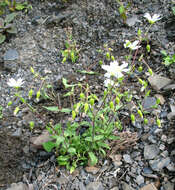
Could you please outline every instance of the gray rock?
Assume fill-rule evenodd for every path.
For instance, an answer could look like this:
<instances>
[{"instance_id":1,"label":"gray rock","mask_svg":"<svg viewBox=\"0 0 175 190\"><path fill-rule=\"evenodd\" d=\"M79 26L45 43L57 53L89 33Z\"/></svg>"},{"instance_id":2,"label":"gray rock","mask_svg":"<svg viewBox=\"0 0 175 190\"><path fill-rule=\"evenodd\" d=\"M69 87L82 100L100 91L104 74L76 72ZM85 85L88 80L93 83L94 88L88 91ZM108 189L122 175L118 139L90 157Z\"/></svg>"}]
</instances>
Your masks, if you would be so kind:
<instances>
[{"instance_id":1,"label":"gray rock","mask_svg":"<svg viewBox=\"0 0 175 190\"><path fill-rule=\"evenodd\" d=\"M116 186L111 189L109 190L118 190L120 189Z\"/></svg>"},{"instance_id":2,"label":"gray rock","mask_svg":"<svg viewBox=\"0 0 175 190\"><path fill-rule=\"evenodd\" d=\"M167 85L167 86L162 89L168 91L170 90L174 90L175 88L175 84L169 84L171 85Z\"/></svg>"},{"instance_id":3,"label":"gray rock","mask_svg":"<svg viewBox=\"0 0 175 190\"><path fill-rule=\"evenodd\" d=\"M152 174L153 172L150 168L146 167L144 168L143 169L143 173L148 174Z\"/></svg>"},{"instance_id":4,"label":"gray rock","mask_svg":"<svg viewBox=\"0 0 175 190\"><path fill-rule=\"evenodd\" d=\"M137 23L135 22L140 22L137 17L137 15L134 15L134 16L127 18L126 23L129 27L133 26Z\"/></svg>"},{"instance_id":5,"label":"gray rock","mask_svg":"<svg viewBox=\"0 0 175 190\"><path fill-rule=\"evenodd\" d=\"M10 136L16 137L20 137L22 134L22 129L21 128L17 128L15 132L11 134L13 135Z\"/></svg>"},{"instance_id":6,"label":"gray rock","mask_svg":"<svg viewBox=\"0 0 175 190\"><path fill-rule=\"evenodd\" d=\"M167 114L168 121L169 120L175 119L175 112L171 112Z\"/></svg>"},{"instance_id":7,"label":"gray rock","mask_svg":"<svg viewBox=\"0 0 175 190\"><path fill-rule=\"evenodd\" d=\"M170 163L166 168L171 172L175 172L175 164L174 163Z\"/></svg>"},{"instance_id":8,"label":"gray rock","mask_svg":"<svg viewBox=\"0 0 175 190\"><path fill-rule=\"evenodd\" d=\"M167 183L163 185L164 189L165 190L174 190L175 186L175 184L168 182Z\"/></svg>"},{"instance_id":9,"label":"gray rock","mask_svg":"<svg viewBox=\"0 0 175 190\"><path fill-rule=\"evenodd\" d=\"M163 135L162 134L161 139L163 142L167 142L167 136L165 135Z\"/></svg>"},{"instance_id":10,"label":"gray rock","mask_svg":"<svg viewBox=\"0 0 175 190\"><path fill-rule=\"evenodd\" d=\"M127 182L122 181L122 190L134 190L131 186L126 183Z\"/></svg>"},{"instance_id":11,"label":"gray rock","mask_svg":"<svg viewBox=\"0 0 175 190\"><path fill-rule=\"evenodd\" d=\"M142 175L148 178L158 179L158 176L154 174L148 174L142 173Z\"/></svg>"},{"instance_id":12,"label":"gray rock","mask_svg":"<svg viewBox=\"0 0 175 190\"><path fill-rule=\"evenodd\" d=\"M138 175L136 178L136 182L139 186L140 185L144 183L144 177L142 175Z\"/></svg>"},{"instance_id":13,"label":"gray rock","mask_svg":"<svg viewBox=\"0 0 175 190\"><path fill-rule=\"evenodd\" d=\"M153 183L149 184L148 184L141 188L140 190L157 190L157 189Z\"/></svg>"},{"instance_id":14,"label":"gray rock","mask_svg":"<svg viewBox=\"0 0 175 190\"><path fill-rule=\"evenodd\" d=\"M148 80L152 87L157 91L161 90L163 88L168 85L172 82L172 80L165 77L163 77L159 75L154 74L154 75L149 77Z\"/></svg>"},{"instance_id":15,"label":"gray rock","mask_svg":"<svg viewBox=\"0 0 175 190\"><path fill-rule=\"evenodd\" d=\"M4 57L4 61L12 61L18 59L19 55L17 51L14 49L9 49L9 50L5 52Z\"/></svg>"},{"instance_id":16,"label":"gray rock","mask_svg":"<svg viewBox=\"0 0 175 190\"><path fill-rule=\"evenodd\" d=\"M155 144L151 144L153 145L145 145L144 150L144 158L149 160L152 159L153 159L158 155L160 151L157 145Z\"/></svg>"},{"instance_id":17,"label":"gray rock","mask_svg":"<svg viewBox=\"0 0 175 190\"><path fill-rule=\"evenodd\" d=\"M171 104L170 105L171 112L175 112L175 105Z\"/></svg>"},{"instance_id":18,"label":"gray rock","mask_svg":"<svg viewBox=\"0 0 175 190\"><path fill-rule=\"evenodd\" d=\"M152 170L156 171L160 171L165 167L167 167L170 163L170 158L168 157L166 158L162 158L155 160L150 160L149 162L150 166L152 169Z\"/></svg>"},{"instance_id":19,"label":"gray rock","mask_svg":"<svg viewBox=\"0 0 175 190\"><path fill-rule=\"evenodd\" d=\"M21 182L17 183L15 183L11 184L11 187L6 190L29 190L29 189L26 184L25 184Z\"/></svg>"},{"instance_id":20,"label":"gray rock","mask_svg":"<svg viewBox=\"0 0 175 190\"><path fill-rule=\"evenodd\" d=\"M84 182L79 182L79 189L82 190L86 190L86 188L84 184L82 183Z\"/></svg>"},{"instance_id":21,"label":"gray rock","mask_svg":"<svg viewBox=\"0 0 175 190\"><path fill-rule=\"evenodd\" d=\"M143 109L147 110L153 108L151 107L156 105L156 98L154 97L147 97L143 100L143 104L142 102Z\"/></svg>"},{"instance_id":22,"label":"gray rock","mask_svg":"<svg viewBox=\"0 0 175 190\"><path fill-rule=\"evenodd\" d=\"M130 156L131 155L125 154L124 153L123 158L126 163L132 164L133 161L132 160Z\"/></svg>"},{"instance_id":23,"label":"gray rock","mask_svg":"<svg viewBox=\"0 0 175 190\"><path fill-rule=\"evenodd\" d=\"M104 190L104 188L101 182L90 182L86 187L87 190Z\"/></svg>"}]
</instances>

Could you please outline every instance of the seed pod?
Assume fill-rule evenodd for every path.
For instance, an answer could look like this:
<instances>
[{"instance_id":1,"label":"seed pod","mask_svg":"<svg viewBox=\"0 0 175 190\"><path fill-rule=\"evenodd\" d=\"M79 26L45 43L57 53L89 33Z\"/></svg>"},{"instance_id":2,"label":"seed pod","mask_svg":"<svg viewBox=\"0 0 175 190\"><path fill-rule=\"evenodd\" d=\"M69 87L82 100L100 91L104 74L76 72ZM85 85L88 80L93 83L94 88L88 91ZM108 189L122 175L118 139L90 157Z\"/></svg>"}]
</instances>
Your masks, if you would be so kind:
<instances>
[{"instance_id":1,"label":"seed pod","mask_svg":"<svg viewBox=\"0 0 175 190\"><path fill-rule=\"evenodd\" d=\"M143 71L143 67L141 66L139 66L138 71L141 72Z\"/></svg>"},{"instance_id":2,"label":"seed pod","mask_svg":"<svg viewBox=\"0 0 175 190\"><path fill-rule=\"evenodd\" d=\"M94 104L94 99L92 97L90 100L90 105L93 106Z\"/></svg>"},{"instance_id":3,"label":"seed pod","mask_svg":"<svg viewBox=\"0 0 175 190\"><path fill-rule=\"evenodd\" d=\"M160 104L160 98L157 98L156 103L156 104Z\"/></svg>"},{"instance_id":4,"label":"seed pod","mask_svg":"<svg viewBox=\"0 0 175 190\"><path fill-rule=\"evenodd\" d=\"M140 38L141 35L141 29L139 28L137 33Z\"/></svg>"},{"instance_id":5,"label":"seed pod","mask_svg":"<svg viewBox=\"0 0 175 190\"><path fill-rule=\"evenodd\" d=\"M16 107L14 111L14 115L16 116L20 109L18 108L20 107Z\"/></svg>"},{"instance_id":6,"label":"seed pod","mask_svg":"<svg viewBox=\"0 0 175 190\"><path fill-rule=\"evenodd\" d=\"M148 119L146 118L144 118L144 124L147 125L148 123Z\"/></svg>"},{"instance_id":7,"label":"seed pod","mask_svg":"<svg viewBox=\"0 0 175 190\"><path fill-rule=\"evenodd\" d=\"M104 64L103 63L100 59L99 64L100 65Z\"/></svg>"},{"instance_id":8,"label":"seed pod","mask_svg":"<svg viewBox=\"0 0 175 190\"><path fill-rule=\"evenodd\" d=\"M119 104L120 102L120 101L119 97L116 97L115 100L116 104Z\"/></svg>"},{"instance_id":9,"label":"seed pod","mask_svg":"<svg viewBox=\"0 0 175 190\"><path fill-rule=\"evenodd\" d=\"M34 74L35 72L33 68L34 67L30 67L30 71Z\"/></svg>"},{"instance_id":10,"label":"seed pod","mask_svg":"<svg viewBox=\"0 0 175 190\"><path fill-rule=\"evenodd\" d=\"M141 85L145 84L144 83L144 81L143 80L139 78L138 80Z\"/></svg>"},{"instance_id":11,"label":"seed pod","mask_svg":"<svg viewBox=\"0 0 175 190\"><path fill-rule=\"evenodd\" d=\"M28 94L30 100L31 99L33 94L33 90L31 88Z\"/></svg>"},{"instance_id":12,"label":"seed pod","mask_svg":"<svg viewBox=\"0 0 175 190\"><path fill-rule=\"evenodd\" d=\"M146 47L148 54L150 51L150 45L148 43Z\"/></svg>"},{"instance_id":13,"label":"seed pod","mask_svg":"<svg viewBox=\"0 0 175 190\"><path fill-rule=\"evenodd\" d=\"M108 51L106 54L106 58L109 59L110 59L110 53Z\"/></svg>"},{"instance_id":14,"label":"seed pod","mask_svg":"<svg viewBox=\"0 0 175 190\"><path fill-rule=\"evenodd\" d=\"M137 111L140 117L143 118L143 114L142 114L141 110L139 110Z\"/></svg>"},{"instance_id":15,"label":"seed pod","mask_svg":"<svg viewBox=\"0 0 175 190\"><path fill-rule=\"evenodd\" d=\"M114 103L111 101L109 104L110 107L113 111L114 109Z\"/></svg>"},{"instance_id":16,"label":"seed pod","mask_svg":"<svg viewBox=\"0 0 175 190\"><path fill-rule=\"evenodd\" d=\"M115 61L115 57L113 56L111 56L111 60L114 61Z\"/></svg>"},{"instance_id":17,"label":"seed pod","mask_svg":"<svg viewBox=\"0 0 175 190\"><path fill-rule=\"evenodd\" d=\"M160 127L161 127L161 123L160 119L157 119L157 126Z\"/></svg>"},{"instance_id":18,"label":"seed pod","mask_svg":"<svg viewBox=\"0 0 175 190\"><path fill-rule=\"evenodd\" d=\"M66 62L67 58L65 56L62 61L64 64Z\"/></svg>"},{"instance_id":19,"label":"seed pod","mask_svg":"<svg viewBox=\"0 0 175 190\"><path fill-rule=\"evenodd\" d=\"M76 116L76 113L73 109L72 114L72 119L74 120Z\"/></svg>"},{"instance_id":20,"label":"seed pod","mask_svg":"<svg viewBox=\"0 0 175 190\"><path fill-rule=\"evenodd\" d=\"M40 90L39 90L36 95L36 99L39 100L40 96L41 95Z\"/></svg>"},{"instance_id":21,"label":"seed pod","mask_svg":"<svg viewBox=\"0 0 175 190\"><path fill-rule=\"evenodd\" d=\"M9 101L7 105L10 106L11 106L13 102L11 101Z\"/></svg>"},{"instance_id":22,"label":"seed pod","mask_svg":"<svg viewBox=\"0 0 175 190\"><path fill-rule=\"evenodd\" d=\"M153 75L153 73L152 69L149 68L148 71L150 74L151 75Z\"/></svg>"},{"instance_id":23,"label":"seed pod","mask_svg":"<svg viewBox=\"0 0 175 190\"><path fill-rule=\"evenodd\" d=\"M84 99L85 97L84 93L80 93L80 99Z\"/></svg>"},{"instance_id":24,"label":"seed pod","mask_svg":"<svg viewBox=\"0 0 175 190\"><path fill-rule=\"evenodd\" d=\"M29 124L31 131L33 129L35 124L34 121L30 121Z\"/></svg>"},{"instance_id":25,"label":"seed pod","mask_svg":"<svg viewBox=\"0 0 175 190\"><path fill-rule=\"evenodd\" d=\"M87 113L87 112L89 108L89 107L88 103L85 103L84 106L84 112Z\"/></svg>"},{"instance_id":26,"label":"seed pod","mask_svg":"<svg viewBox=\"0 0 175 190\"><path fill-rule=\"evenodd\" d=\"M131 114L130 118L131 116L131 121L134 122L135 122L135 116L136 115L132 114Z\"/></svg>"}]
</instances>

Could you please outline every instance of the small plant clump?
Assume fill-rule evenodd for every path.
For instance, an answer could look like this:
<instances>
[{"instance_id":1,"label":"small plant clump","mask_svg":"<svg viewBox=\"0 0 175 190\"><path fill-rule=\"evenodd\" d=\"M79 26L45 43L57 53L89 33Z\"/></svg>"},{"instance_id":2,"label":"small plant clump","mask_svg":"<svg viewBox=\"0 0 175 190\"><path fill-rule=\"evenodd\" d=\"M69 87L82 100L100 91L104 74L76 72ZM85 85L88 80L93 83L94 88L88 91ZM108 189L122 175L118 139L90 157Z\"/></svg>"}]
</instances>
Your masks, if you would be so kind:
<instances>
[{"instance_id":1,"label":"small plant clump","mask_svg":"<svg viewBox=\"0 0 175 190\"><path fill-rule=\"evenodd\" d=\"M105 45L104 47L105 61L111 64L103 64L103 61L99 61L101 67L105 72L104 77L103 92L100 94L95 94L87 82L70 83L66 78L62 78L62 83L67 92L62 96L70 98L70 107L63 107L59 93L56 95L52 84L48 83L46 77L44 78L31 67L30 69L33 74L34 79L40 81L41 85L35 90L32 86L28 91L28 99L24 98L20 87L24 85L23 79L9 79L8 84L11 87L15 89L14 100L9 102L7 106L11 106L15 100L19 100L22 103L14 109L14 115L17 115L23 105L27 106L35 116L41 119L43 118L37 110L30 102L33 97L38 101L42 98L50 100L50 106L43 106L43 109L53 113L63 113L68 117L68 121L65 124L61 116L61 121L55 124L51 121L44 121L47 129L51 135L51 140L43 144L46 151L55 151L58 163L61 166L65 166L72 173L79 165L96 165L100 157L105 157L107 151L111 148L110 145L111 141L115 141L119 138L116 131L121 131L123 127L123 121L119 112L125 108L128 112L127 118L134 127L138 121L143 125L150 125L147 116L151 114L143 108L141 101L136 101L133 97L133 91L126 87L127 80L136 68L135 62L138 51L142 48L141 42L147 38L148 31L153 24L160 19L159 15L150 16L147 12L145 16L150 24L150 26L143 36L140 30L138 32L138 36L136 40L132 42L128 40L125 41L124 48L129 48L129 56L126 56L126 60L118 62L112 54L112 49ZM72 38L68 38L71 40L67 41L66 50L62 51L63 59L63 63L69 58L73 63L77 61L78 52L74 43L72 43ZM152 92L148 89L148 81L136 76L136 78L140 87L139 93L145 98ZM153 75L153 72L144 59L144 54L141 54L138 60L139 63L145 64L150 75ZM156 115L155 122L159 128L161 126L161 122L158 115ZM152 107L153 109L158 107L160 101L158 98L156 102ZM31 131L34 127L35 123L32 120L29 124ZM145 48L148 52L152 50L148 42ZM137 71L142 72L143 67L140 64ZM127 107L128 103L132 108L128 110ZM83 72L87 75L87 70Z\"/></svg>"},{"instance_id":2,"label":"small plant clump","mask_svg":"<svg viewBox=\"0 0 175 190\"><path fill-rule=\"evenodd\" d=\"M17 30L14 24L12 23L15 18L17 14L18 13L12 13L8 15L5 17L5 19L0 18L0 44L4 42L6 38L6 36L8 33L11 34L16 34L17 32Z\"/></svg>"},{"instance_id":3,"label":"small plant clump","mask_svg":"<svg viewBox=\"0 0 175 190\"><path fill-rule=\"evenodd\" d=\"M162 50L161 53L163 56L163 63L165 66L169 66L173 64L174 62L175 64L175 54L171 55L173 56L166 54L168 53L164 50Z\"/></svg>"}]
</instances>

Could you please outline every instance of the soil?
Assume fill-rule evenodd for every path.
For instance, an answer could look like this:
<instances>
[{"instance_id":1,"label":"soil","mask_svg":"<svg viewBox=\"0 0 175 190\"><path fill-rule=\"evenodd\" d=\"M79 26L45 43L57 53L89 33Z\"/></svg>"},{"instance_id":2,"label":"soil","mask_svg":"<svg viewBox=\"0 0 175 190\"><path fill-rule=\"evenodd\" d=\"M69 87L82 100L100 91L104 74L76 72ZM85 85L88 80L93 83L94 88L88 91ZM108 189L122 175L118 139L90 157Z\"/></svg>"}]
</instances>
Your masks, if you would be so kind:
<instances>
[{"instance_id":1,"label":"soil","mask_svg":"<svg viewBox=\"0 0 175 190\"><path fill-rule=\"evenodd\" d=\"M76 71L81 70L88 70L103 73L98 60L104 60L104 63L108 63L103 54L97 50L104 50L104 44L113 49L112 54L121 62L126 54L126 49L122 48L126 39L134 40L137 32L140 27L143 32L148 21L142 16L147 12L160 14L162 18L151 28L149 36L151 47L151 51L147 56L146 61L155 73L163 74L174 81L175 71L174 67L166 68L161 64L162 56L160 52L163 48L171 54L175 52L175 35L173 26L175 27L174 17L171 12L172 1L166 0L161 0L157 1L147 0L133 0L127 12L128 18L137 15L137 22L132 26L128 26L121 18L118 11L119 6L116 0L69 0L65 2L59 0L46 1L32 0L28 1L32 5L32 9L27 12L19 11L15 21L18 31L18 35L11 35L0 47L0 105L3 106L3 119L0 120L0 189L4 190L12 183L23 181L33 183L39 188L48 181L39 181L38 176L43 177L43 172L47 177L57 171L56 170L53 154L49 154L43 151L36 151L30 147L30 140L31 136L36 136L40 134L45 127L45 123L31 115L23 109L16 118L13 115L13 111L7 107L7 103L13 98L13 90L7 86L7 81L11 78L23 78L25 82L25 86L32 86L37 89L41 81L33 80L33 76L30 70L31 66L43 76L48 76L48 81L52 82L55 86L55 90L61 94L64 92L59 81L63 76L72 82L83 81L87 81L92 85L93 89L96 93L100 93L103 89L102 84L104 79L102 75L89 75L84 80L84 75ZM79 57L77 62L72 64L69 59L66 64L61 62L63 58L61 51L65 49L65 41L68 40L68 34L72 34L72 39L76 41L76 46L79 51ZM3 56L8 49L15 49L19 54L18 59L11 61L4 61ZM169 111L169 102L174 102L174 90L165 95L166 103L162 106L162 110ZM165 130L168 136L174 134L174 129L169 130L170 126L174 125L172 121L170 122L165 119ZM56 124L62 116L53 116L42 113L42 117L46 119L51 118ZM31 132L28 126L28 122L31 118L36 120L37 127ZM132 77L128 79L128 88L136 87ZM70 104L69 100L62 99L62 104L66 107ZM166 173L167 180L173 179L174 173ZM166 149L171 152L174 148L174 144L167 145ZM134 181L130 183L136 190L140 187ZM162 183L164 179L158 172L159 180ZM41 103L32 102L32 104L40 107ZM15 135L15 132L20 128L20 134ZM27 92L24 86L23 90L25 97ZM64 188L67 189L73 189L71 185ZM123 167L121 177L126 171ZM140 132L135 129L131 129L132 132ZM109 182L104 182L106 189ZM125 1L124 3L125 7L129 1ZM145 67L143 72L147 72ZM119 180L116 184L120 184ZM126 122L125 126L129 124Z\"/></svg>"}]
</instances>

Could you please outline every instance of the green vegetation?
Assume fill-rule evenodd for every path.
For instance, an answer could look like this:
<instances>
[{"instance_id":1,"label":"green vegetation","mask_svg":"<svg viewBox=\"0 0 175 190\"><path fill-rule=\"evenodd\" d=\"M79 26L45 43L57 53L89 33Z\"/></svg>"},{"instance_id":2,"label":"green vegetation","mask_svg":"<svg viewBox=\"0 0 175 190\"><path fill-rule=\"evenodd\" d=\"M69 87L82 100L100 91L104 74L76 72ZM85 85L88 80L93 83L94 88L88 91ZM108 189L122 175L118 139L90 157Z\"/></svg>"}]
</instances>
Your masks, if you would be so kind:
<instances>
[{"instance_id":1,"label":"green vegetation","mask_svg":"<svg viewBox=\"0 0 175 190\"><path fill-rule=\"evenodd\" d=\"M164 50L161 51L161 52L163 56L163 63L165 66L169 66L174 63L175 63L175 54L171 55L173 56L166 54L168 53Z\"/></svg>"}]
</instances>

